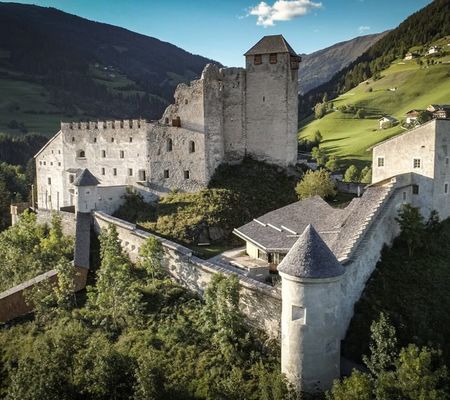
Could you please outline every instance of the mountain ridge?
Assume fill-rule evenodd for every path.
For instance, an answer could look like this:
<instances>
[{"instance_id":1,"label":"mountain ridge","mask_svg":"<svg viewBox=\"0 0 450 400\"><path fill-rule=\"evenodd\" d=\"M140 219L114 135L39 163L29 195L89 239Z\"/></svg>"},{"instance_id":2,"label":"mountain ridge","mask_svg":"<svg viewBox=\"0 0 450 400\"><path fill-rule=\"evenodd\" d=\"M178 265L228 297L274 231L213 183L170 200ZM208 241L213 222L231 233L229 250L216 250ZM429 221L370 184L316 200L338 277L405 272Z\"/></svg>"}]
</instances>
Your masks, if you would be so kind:
<instances>
[{"instance_id":1,"label":"mountain ridge","mask_svg":"<svg viewBox=\"0 0 450 400\"><path fill-rule=\"evenodd\" d=\"M301 54L302 60L299 72L299 93L304 94L329 80L335 74L355 60L376 42L389 32L389 30L383 32L372 34L359 36L348 40L336 43L328 47L321 49L309 54Z\"/></svg>"}]
</instances>

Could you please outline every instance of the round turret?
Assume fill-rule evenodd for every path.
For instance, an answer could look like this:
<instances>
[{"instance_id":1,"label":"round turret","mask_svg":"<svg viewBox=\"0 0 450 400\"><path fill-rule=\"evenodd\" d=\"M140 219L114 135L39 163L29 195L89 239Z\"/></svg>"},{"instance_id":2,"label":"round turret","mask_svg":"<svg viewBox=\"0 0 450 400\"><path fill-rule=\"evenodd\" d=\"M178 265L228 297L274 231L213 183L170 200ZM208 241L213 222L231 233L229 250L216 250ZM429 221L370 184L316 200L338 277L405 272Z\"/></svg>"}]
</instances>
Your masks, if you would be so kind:
<instances>
[{"instance_id":1,"label":"round turret","mask_svg":"<svg viewBox=\"0 0 450 400\"><path fill-rule=\"evenodd\" d=\"M282 372L286 374L289 381L301 390L308 392L321 391L330 387L333 380L339 377L340 367L340 340L338 328L340 292L340 280L345 270L311 224L305 230L280 264L278 270L282 280L282 320L281 324L282 340Z\"/></svg>"}]
</instances>

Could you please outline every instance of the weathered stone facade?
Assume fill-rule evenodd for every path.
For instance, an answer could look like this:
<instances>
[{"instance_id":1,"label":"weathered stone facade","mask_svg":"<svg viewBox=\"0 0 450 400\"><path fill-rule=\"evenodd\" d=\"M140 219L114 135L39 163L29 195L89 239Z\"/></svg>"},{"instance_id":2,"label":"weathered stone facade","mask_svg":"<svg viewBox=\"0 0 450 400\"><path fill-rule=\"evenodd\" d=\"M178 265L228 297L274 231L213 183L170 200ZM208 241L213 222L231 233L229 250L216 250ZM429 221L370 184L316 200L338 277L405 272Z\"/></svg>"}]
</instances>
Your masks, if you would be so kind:
<instances>
[{"instance_id":1,"label":"weathered stone facade","mask_svg":"<svg viewBox=\"0 0 450 400\"><path fill-rule=\"evenodd\" d=\"M99 180L94 209L112 212L119 205L125 189L130 186L148 199L170 190L195 191L206 187L216 168L222 163L240 161L246 155L285 167L296 163L297 155L297 124L298 57L281 35L263 37L246 55L246 68L220 68L209 63L203 71L201 78L190 83L178 85L174 95L174 103L167 108L159 121L129 120L62 123L61 129L36 156L38 207L42 209L58 210L62 207L75 205L76 194L73 182L81 171L87 169Z\"/></svg>"}]
</instances>

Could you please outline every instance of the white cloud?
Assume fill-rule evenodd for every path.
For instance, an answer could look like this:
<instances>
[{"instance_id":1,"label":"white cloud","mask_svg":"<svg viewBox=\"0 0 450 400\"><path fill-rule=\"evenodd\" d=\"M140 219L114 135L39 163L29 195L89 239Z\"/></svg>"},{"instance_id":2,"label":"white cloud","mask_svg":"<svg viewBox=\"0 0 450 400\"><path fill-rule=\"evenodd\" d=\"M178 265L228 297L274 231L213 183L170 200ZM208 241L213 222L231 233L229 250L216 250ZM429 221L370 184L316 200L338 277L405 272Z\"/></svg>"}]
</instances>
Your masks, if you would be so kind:
<instances>
[{"instance_id":1,"label":"white cloud","mask_svg":"<svg viewBox=\"0 0 450 400\"><path fill-rule=\"evenodd\" d=\"M359 26L358 29L359 33L364 33L371 30L371 27L369 26Z\"/></svg>"},{"instance_id":2,"label":"white cloud","mask_svg":"<svg viewBox=\"0 0 450 400\"><path fill-rule=\"evenodd\" d=\"M308 14L313 9L322 8L322 3L309 0L277 0L271 5L267 4L266 2L262 1L256 6L249 9L248 15L255 16L257 17L257 24L265 27L274 26L276 21L287 21Z\"/></svg>"}]
</instances>

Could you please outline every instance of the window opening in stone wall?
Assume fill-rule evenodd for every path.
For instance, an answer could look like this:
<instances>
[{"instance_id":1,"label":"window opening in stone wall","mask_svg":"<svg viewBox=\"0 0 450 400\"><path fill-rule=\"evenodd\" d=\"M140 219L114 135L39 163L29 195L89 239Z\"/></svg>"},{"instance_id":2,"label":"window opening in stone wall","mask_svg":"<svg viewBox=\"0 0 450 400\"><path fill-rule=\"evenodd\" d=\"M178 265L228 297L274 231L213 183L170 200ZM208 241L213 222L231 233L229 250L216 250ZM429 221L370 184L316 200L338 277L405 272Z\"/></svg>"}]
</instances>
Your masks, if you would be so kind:
<instances>
[{"instance_id":1,"label":"window opening in stone wall","mask_svg":"<svg viewBox=\"0 0 450 400\"><path fill-rule=\"evenodd\" d=\"M116 176L117 176L117 169L115 168L113 168L113 175Z\"/></svg>"},{"instance_id":2,"label":"window opening in stone wall","mask_svg":"<svg viewBox=\"0 0 450 400\"><path fill-rule=\"evenodd\" d=\"M448 183L445 183L444 186L444 193L447 194L448 194Z\"/></svg>"},{"instance_id":3,"label":"window opening in stone wall","mask_svg":"<svg viewBox=\"0 0 450 400\"><path fill-rule=\"evenodd\" d=\"M384 157L378 157L377 162L377 166L380 167L384 167Z\"/></svg>"},{"instance_id":4,"label":"window opening in stone wall","mask_svg":"<svg viewBox=\"0 0 450 400\"><path fill-rule=\"evenodd\" d=\"M167 170L164 170L164 177L165 179L169 178L169 170L165 169Z\"/></svg>"},{"instance_id":5,"label":"window opening in stone wall","mask_svg":"<svg viewBox=\"0 0 450 400\"><path fill-rule=\"evenodd\" d=\"M188 103L188 99L185 99L185 102L184 102L186 106Z\"/></svg>"},{"instance_id":6,"label":"window opening in stone wall","mask_svg":"<svg viewBox=\"0 0 450 400\"><path fill-rule=\"evenodd\" d=\"M165 119L165 124L169 124L169 119L167 116Z\"/></svg>"},{"instance_id":7,"label":"window opening in stone wall","mask_svg":"<svg viewBox=\"0 0 450 400\"><path fill-rule=\"evenodd\" d=\"M72 137L72 142L76 141L75 140L75 137Z\"/></svg>"},{"instance_id":8,"label":"window opening in stone wall","mask_svg":"<svg viewBox=\"0 0 450 400\"><path fill-rule=\"evenodd\" d=\"M51 185L51 179L52 178L48 177L48 185Z\"/></svg>"},{"instance_id":9,"label":"window opening in stone wall","mask_svg":"<svg viewBox=\"0 0 450 400\"><path fill-rule=\"evenodd\" d=\"M417 158L414 158L413 161L413 168L421 168L421 159Z\"/></svg>"},{"instance_id":10,"label":"window opening in stone wall","mask_svg":"<svg viewBox=\"0 0 450 400\"><path fill-rule=\"evenodd\" d=\"M129 176L133 176L133 169L132 168L128 168L128 174Z\"/></svg>"},{"instance_id":11,"label":"window opening in stone wall","mask_svg":"<svg viewBox=\"0 0 450 400\"><path fill-rule=\"evenodd\" d=\"M171 152L173 147L173 143L171 138L167 139L166 144L166 150L167 152Z\"/></svg>"},{"instance_id":12,"label":"window opening in stone wall","mask_svg":"<svg viewBox=\"0 0 450 400\"><path fill-rule=\"evenodd\" d=\"M195 151L195 143L194 141L190 141L189 144L189 151L190 153L194 153Z\"/></svg>"},{"instance_id":13,"label":"window opening in stone wall","mask_svg":"<svg viewBox=\"0 0 450 400\"><path fill-rule=\"evenodd\" d=\"M145 181L146 179L146 171L144 170L139 170L138 175L139 173L139 180L141 181Z\"/></svg>"},{"instance_id":14,"label":"window opening in stone wall","mask_svg":"<svg viewBox=\"0 0 450 400\"><path fill-rule=\"evenodd\" d=\"M129 142L132 143L133 142L133 138L131 137L129 137Z\"/></svg>"},{"instance_id":15,"label":"window opening in stone wall","mask_svg":"<svg viewBox=\"0 0 450 400\"><path fill-rule=\"evenodd\" d=\"M93 139L94 144L95 143L97 142L97 138L95 136Z\"/></svg>"},{"instance_id":16,"label":"window opening in stone wall","mask_svg":"<svg viewBox=\"0 0 450 400\"><path fill-rule=\"evenodd\" d=\"M114 142L114 137L111 137L111 142Z\"/></svg>"},{"instance_id":17,"label":"window opening in stone wall","mask_svg":"<svg viewBox=\"0 0 450 400\"><path fill-rule=\"evenodd\" d=\"M102 158L105 158L106 156L106 151L104 150L102 150Z\"/></svg>"},{"instance_id":18,"label":"window opening in stone wall","mask_svg":"<svg viewBox=\"0 0 450 400\"><path fill-rule=\"evenodd\" d=\"M258 65L262 64L262 56L260 55L255 55L254 58L254 65Z\"/></svg>"},{"instance_id":19,"label":"window opening in stone wall","mask_svg":"<svg viewBox=\"0 0 450 400\"><path fill-rule=\"evenodd\" d=\"M184 171L184 179L186 179L186 180L190 178L190 172L191 171L188 170Z\"/></svg>"},{"instance_id":20,"label":"window opening in stone wall","mask_svg":"<svg viewBox=\"0 0 450 400\"><path fill-rule=\"evenodd\" d=\"M124 156L124 152L122 149L120 152L120 158L122 158L123 160Z\"/></svg>"},{"instance_id":21,"label":"window opening in stone wall","mask_svg":"<svg viewBox=\"0 0 450 400\"><path fill-rule=\"evenodd\" d=\"M101 174L104 175L105 175L105 168L101 168Z\"/></svg>"},{"instance_id":22,"label":"window opening in stone wall","mask_svg":"<svg viewBox=\"0 0 450 400\"><path fill-rule=\"evenodd\" d=\"M271 55L270 53L269 60L270 64L276 64L277 62L277 55L276 53L272 53Z\"/></svg>"},{"instance_id":23,"label":"window opening in stone wall","mask_svg":"<svg viewBox=\"0 0 450 400\"><path fill-rule=\"evenodd\" d=\"M412 185L412 192L414 195L418 195L419 193L419 186L417 185Z\"/></svg>"},{"instance_id":24,"label":"window opening in stone wall","mask_svg":"<svg viewBox=\"0 0 450 400\"><path fill-rule=\"evenodd\" d=\"M403 192L403 201L406 201L406 192Z\"/></svg>"},{"instance_id":25,"label":"window opening in stone wall","mask_svg":"<svg viewBox=\"0 0 450 400\"><path fill-rule=\"evenodd\" d=\"M69 175L69 183L73 183L74 181L74 175L70 174L72 175Z\"/></svg>"},{"instance_id":26,"label":"window opening in stone wall","mask_svg":"<svg viewBox=\"0 0 450 400\"><path fill-rule=\"evenodd\" d=\"M83 150L79 150L77 156L79 158L85 158L85 151Z\"/></svg>"},{"instance_id":27,"label":"window opening in stone wall","mask_svg":"<svg viewBox=\"0 0 450 400\"><path fill-rule=\"evenodd\" d=\"M61 166L61 162L58 162L58 166Z\"/></svg>"}]
</instances>

